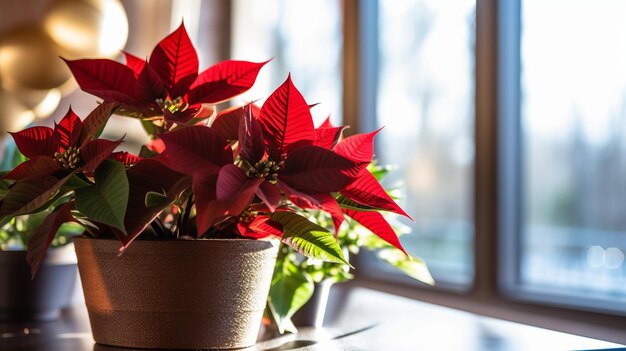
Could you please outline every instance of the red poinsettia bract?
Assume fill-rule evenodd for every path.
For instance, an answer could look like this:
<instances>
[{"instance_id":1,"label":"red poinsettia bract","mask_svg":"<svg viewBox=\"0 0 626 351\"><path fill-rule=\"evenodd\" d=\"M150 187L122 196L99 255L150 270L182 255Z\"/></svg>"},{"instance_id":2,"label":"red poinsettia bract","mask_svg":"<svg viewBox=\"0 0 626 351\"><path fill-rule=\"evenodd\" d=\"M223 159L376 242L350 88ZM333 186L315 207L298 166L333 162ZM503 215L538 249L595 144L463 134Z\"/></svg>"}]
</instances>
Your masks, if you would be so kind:
<instances>
[{"instance_id":1,"label":"red poinsettia bract","mask_svg":"<svg viewBox=\"0 0 626 351\"><path fill-rule=\"evenodd\" d=\"M179 28L165 38L155 47L147 61L125 52L126 65L107 59L86 59L71 61L66 61L81 89L105 100L117 102L124 105L123 109L127 112L137 114L146 117L162 115L168 123L186 124L196 117L209 117L202 114L202 104L216 104L227 100L248 90L253 84L259 71L266 63L228 60L217 64L198 74L199 64L197 54L190 40L183 23Z\"/></svg>"},{"instance_id":2,"label":"red poinsettia bract","mask_svg":"<svg viewBox=\"0 0 626 351\"><path fill-rule=\"evenodd\" d=\"M272 212L290 210L285 207L286 201L304 209L319 209L331 214L336 230L347 214L391 244L403 250L394 232L381 215L374 211L356 211L343 208L337 203L336 196L343 196L356 203L379 210L387 210L406 215L389 196L366 168L373 158L373 138L377 132L357 135L340 140L342 127L332 126L328 120L318 128L314 128L310 107L289 78L271 95L259 110L253 104L219 113L211 127L189 127L163 135L165 150L160 156L163 162L176 171L192 176L194 192L196 196L198 235L212 227L236 224L236 229L241 235L255 238L281 234L281 226L272 220Z\"/></svg>"}]
</instances>

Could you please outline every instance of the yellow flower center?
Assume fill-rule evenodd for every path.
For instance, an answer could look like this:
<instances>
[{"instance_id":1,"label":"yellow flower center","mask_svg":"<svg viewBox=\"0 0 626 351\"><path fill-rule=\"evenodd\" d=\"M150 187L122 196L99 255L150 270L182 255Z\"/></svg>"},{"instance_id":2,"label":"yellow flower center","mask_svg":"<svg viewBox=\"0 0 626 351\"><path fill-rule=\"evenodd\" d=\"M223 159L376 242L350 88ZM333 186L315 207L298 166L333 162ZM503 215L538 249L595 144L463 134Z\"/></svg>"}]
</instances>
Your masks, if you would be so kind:
<instances>
[{"instance_id":1,"label":"yellow flower center","mask_svg":"<svg viewBox=\"0 0 626 351\"><path fill-rule=\"evenodd\" d=\"M63 152L54 152L54 158L63 168L70 169L75 169L79 163L80 157L80 148L72 146L68 148Z\"/></svg>"}]
</instances>

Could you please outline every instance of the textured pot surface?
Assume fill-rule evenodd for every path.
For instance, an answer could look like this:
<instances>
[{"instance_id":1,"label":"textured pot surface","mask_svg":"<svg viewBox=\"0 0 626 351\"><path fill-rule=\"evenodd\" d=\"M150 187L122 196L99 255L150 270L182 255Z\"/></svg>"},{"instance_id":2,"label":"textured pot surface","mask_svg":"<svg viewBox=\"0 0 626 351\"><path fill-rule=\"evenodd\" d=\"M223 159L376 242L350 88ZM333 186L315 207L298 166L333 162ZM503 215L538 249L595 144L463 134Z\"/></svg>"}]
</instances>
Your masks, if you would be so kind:
<instances>
[{"instance_id":1,"label":"textured pot surface","mask_svg":"<svg viewBox=\"0 0 626 351\"><path fill-rule=\"evenodd\" d=\"M64 247L49 250L35 278L31 280L31 274L30 267L26 260L26 251L0 251L0 321L47 321L57 319L60 315L60 310L70 305L76 281L77 270L76 265L76 258L72 247L69 245Z\"/></svg>"},{"instance_id":2,"label":"textured pot surface","mask_svg":"<svg viewBox=\"0 0 626 351\"><path fill-rule=\"evenodd\" d=\"M139 348L200 349L232 349L248 347L255 344L266 302L278 248L277 242L252 240L136 240L122 255L118 255L120 243L115 240L82 238L75 238L78 265L95 342L108 345Z\"/></svg>"}]
</instances>

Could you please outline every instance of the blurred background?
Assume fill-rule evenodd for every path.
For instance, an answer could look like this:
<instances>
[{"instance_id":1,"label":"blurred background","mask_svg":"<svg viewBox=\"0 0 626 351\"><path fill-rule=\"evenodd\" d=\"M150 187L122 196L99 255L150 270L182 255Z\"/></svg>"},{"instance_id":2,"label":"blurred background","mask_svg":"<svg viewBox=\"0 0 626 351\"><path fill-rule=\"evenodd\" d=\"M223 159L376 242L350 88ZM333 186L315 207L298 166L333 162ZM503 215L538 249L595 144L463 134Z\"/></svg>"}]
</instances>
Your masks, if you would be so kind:
<instances>
[{"instance_id":1,"label":"blurred background","mask_svg":"<svg viewBox=\"0 0 626 351\"><path fill-rule=\"evenodd\" d=\"M333 122L351 125L351 132L364 132L386 127L376 140L379 162L397 167L386 183L404 187L402 205L416 222L406 222L413 232L401 239L409 251L425 260L439 285L436 289L469 290L474 282L475 184L476 107L475 86L482 77L476 77L476 2L472 0L407 0L381 1L327 0L245 0L223 1L177 0L144 1L94 0L0 0L0 132L17 130L30 123L49 124L61 117L70 105L83 117L95 106L97 99L80 91L59 58L102 57L120 59L120 49L145 58L158 41L183 21L199 53L201 69L227 58L255 61L273 59L262 71L254 88L239 98L239 102L264 99L290 74L309 103L322 103L312 110L318 122L330 115ZM512 156L518 167L511 194L503 200L518 204L514 229L497 234L514 251L500 252L507 287L530 300L620 314L626 313L626 236L626 2L618 0L520 0L512 12L518 23L513 37L498 37L503 47L510 44L518 63L509 74L518 93L514 116L498 116L512 121L517 135ZM145 140L140 128L132 120L119 118L108 126L107 135L127 134L129 149ZM396 280L394 274L376 266L357 273L371 279Z\"/></svg>"}]
</instances>

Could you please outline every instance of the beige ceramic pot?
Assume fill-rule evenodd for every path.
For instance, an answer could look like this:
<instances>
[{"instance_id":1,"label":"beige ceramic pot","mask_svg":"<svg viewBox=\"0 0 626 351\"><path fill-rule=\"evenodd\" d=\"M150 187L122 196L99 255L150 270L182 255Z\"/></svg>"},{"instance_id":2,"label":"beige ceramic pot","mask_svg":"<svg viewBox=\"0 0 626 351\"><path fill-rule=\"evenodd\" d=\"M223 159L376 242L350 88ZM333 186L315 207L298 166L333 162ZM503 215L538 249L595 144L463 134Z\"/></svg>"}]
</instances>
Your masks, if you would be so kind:
<instances>
[{"instance_id":1,"label":"beige ceramic pot","mask_svg":"<svg viewBox=\"0 0 626 351\"><path fill-rule=\"evenodd\" d=\"M155 349L233 349L249 347L255 344L267 298L279 243L271 241L237 239L213 240L136 240L122 255L118 255L120 243L115 240L78 237L75 241L79 269L94 338L97 343L115 346Z\"/></svg>"}]
</instances>

